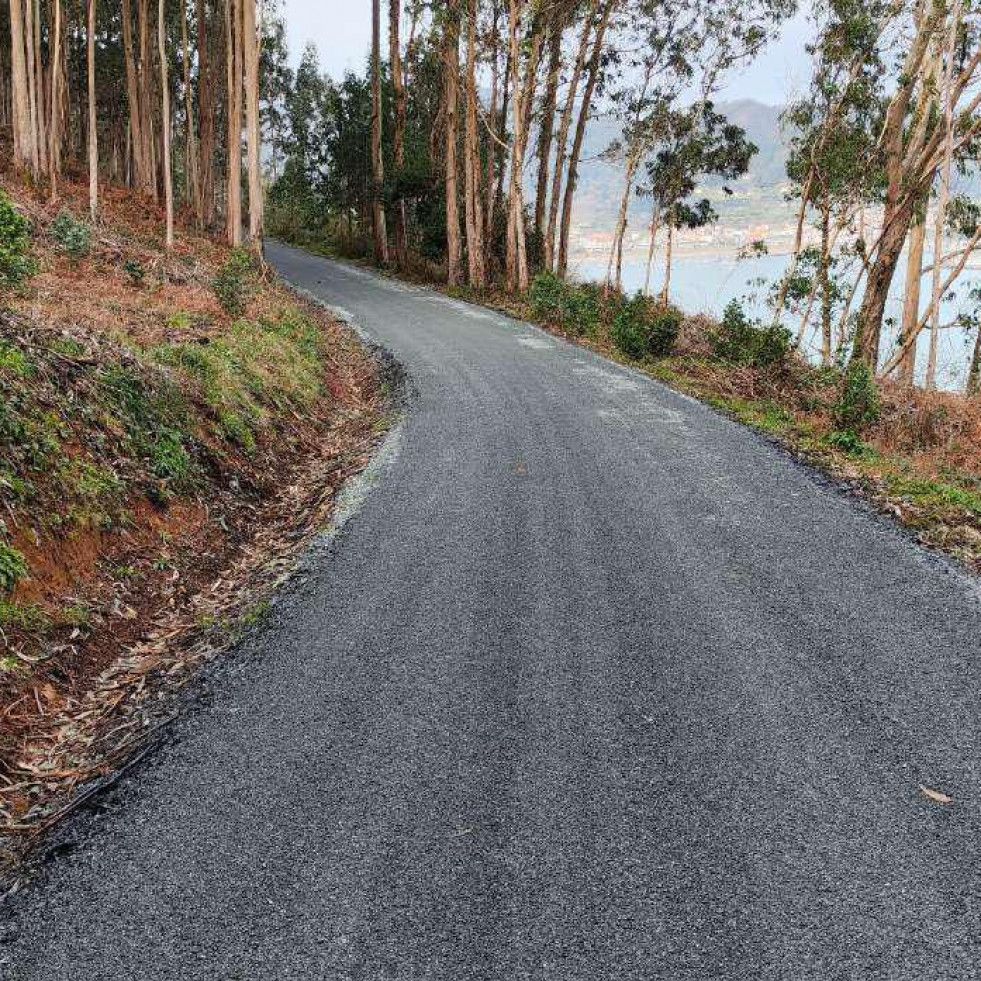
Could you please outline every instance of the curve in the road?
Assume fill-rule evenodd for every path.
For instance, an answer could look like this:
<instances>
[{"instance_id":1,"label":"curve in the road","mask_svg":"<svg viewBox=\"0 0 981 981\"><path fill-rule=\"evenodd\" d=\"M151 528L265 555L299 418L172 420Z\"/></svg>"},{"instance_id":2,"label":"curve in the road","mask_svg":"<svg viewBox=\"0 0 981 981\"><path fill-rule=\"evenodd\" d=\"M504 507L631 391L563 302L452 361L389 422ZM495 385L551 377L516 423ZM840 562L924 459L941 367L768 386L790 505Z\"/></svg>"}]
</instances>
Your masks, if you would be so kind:
<instances>
[{"instance_id":1,"label":"curve in the road","mask_svg":"<svg viewBox=\"0 0 981 981\"><path fill-rule=\"evenodd\" d=\"M269 257L285 277L345 311L406 365L415 391L397 456L307 581L278 604L267 629L216 683L211 706L186 719L179 738L126 784L70 854L50 863L7 912L0 976L15 981L73 979L344 979L625 981L629 979L968 979L980 975L981 605L975 584L810 475L762 439L643 376L494 313L278 245ZM923 796L919 785L941 789L955 800L945 807Z\"/></svg>"}]
</instances>

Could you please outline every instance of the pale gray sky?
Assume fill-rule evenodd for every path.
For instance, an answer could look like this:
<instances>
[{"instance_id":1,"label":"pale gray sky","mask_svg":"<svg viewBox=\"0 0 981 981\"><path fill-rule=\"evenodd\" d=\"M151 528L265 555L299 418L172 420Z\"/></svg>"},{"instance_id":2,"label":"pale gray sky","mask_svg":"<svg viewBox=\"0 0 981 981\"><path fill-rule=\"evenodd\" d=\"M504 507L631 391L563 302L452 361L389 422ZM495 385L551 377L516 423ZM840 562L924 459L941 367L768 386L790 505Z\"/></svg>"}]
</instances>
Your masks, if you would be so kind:
<instances>
[{"instance_id":1,"label":"pale gray sky","mask_svg":"<svg viewBox=\"0 0 981 981\"><path fill-rule=\"evenodd\" d=\"M334 77L340 77L346 69L360 70L364 66L370 40L370 0L282 0L292 61L297 62L307 41L312 40L317 46L323 68ZM771 104L781 104L806 84L806 59L804 49L807 32L804 15L800 15L785 26L780 35L751 66L731 77L720 99L752 98Z\"/></svg>"}]
</instances>

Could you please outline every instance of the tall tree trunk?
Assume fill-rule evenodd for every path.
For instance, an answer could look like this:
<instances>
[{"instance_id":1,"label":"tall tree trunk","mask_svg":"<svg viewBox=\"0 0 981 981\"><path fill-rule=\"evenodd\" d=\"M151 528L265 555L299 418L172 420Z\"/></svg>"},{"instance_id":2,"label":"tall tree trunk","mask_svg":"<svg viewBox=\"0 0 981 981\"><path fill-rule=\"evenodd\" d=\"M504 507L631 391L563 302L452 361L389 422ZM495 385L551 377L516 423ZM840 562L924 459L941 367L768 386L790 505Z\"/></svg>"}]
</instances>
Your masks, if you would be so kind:
<instances>
[{"instance_id":1,"label":"tall tree trunk","mask_svg":"<svg viewBox=\"0 0 981 981\"><path fill-rule=\"evenodd\" d=\"M139 69L137 77L142 124L140 157L143 174L141 179L142 189L153 196L155 201L159 201L160 186L158 181L157 152L154 137L154 128L153 109L154 101L152 89L153 85L151 33L151 13L150 0L137 0L137 7L139 15Z\"/></svg>"},{"instance_id":2,"label":"tall tree trunk","mask_svg":"<svg viewBox=\"0 0 981 981\"><path fill-rule=\"evenodd\" d=\"M670 289L673 254L673 242L674 224L670 219L667 223L667 237L665 253L665 277L660 299L663 305L668 305L670 298Z\"/></svg>"},{"instance_id":3,"label":"tall tree trunk","mask_svg":"<svg viewBox=\"0 0 981 981\"><path fill-rule=\"evenodd\" d=\"M166 217L166 230L165 247L168 252L172 251L174 243L174 217L171 154L171 113L166 40L165 0L158 0L158 49L160 73L162 117L161 127L163 146L163 174Z\"/></svg>"},{"instance_id":4,"label":"tall tree trunk","mask_svg":"<svg viewBox=\"0 0 981 981\"><path fill-rule=\"evenodd\" d=\"M564 279L568 266L568 246L573 204L578 176L578 165L593 97L600 70L605 34L615 5L618 0L606 0L597 29L589 62L586 85L584 91L571 152L569 158L564 194L556 269L558 275Z\"/></svg>"},{"instance_id":5,"label":"tall tree trunk","mask_svg":"<svg viewBox=\"0 0 981 981\"><path fill-rule=\"evenodd\" d=\"M35 95L35 125L37 129L37 141L39 166L39 174L48 174L49 149L48 126L49 119L46 107L46 89L41 49L41 15L40 0L33 0L31 7L31 48L34 67L33 84Z\"/></svg>"},{"instance_id":6,"label":"tall tree trunk","mask_svg":"<svg viewBox=\"0 0 981 981\"><path fill-rule=\"evenodd\" d=\"M780 281L774 305L773 326L778 325L786 302L787 293L791 282L795 275L800 258L803 241L803 235L806 215L811 196L815 172L812 164L802 188L801 199L796 222L794 243L789 266Z\"/></svg>"},{"instance_id":7,"label":"tall tree trunk","mask_svg":"<svg viewBox=\"0 0 981 981\"><path fill-rule=\"evenodd\" d=\"M241 47L241 23L240 0L225 0L227 99L227 183L226 227L228 242L234 247L240 246L242 242L241 178L242 149L241 145L242 111L241 99L242 87Z\"/></svg>"},{"instance_id":8,"label":"tall tree trunk","mask_svg":"<svg viewBox=\"0 0 981 981\"><path fill-rule=\"evenodd\" d=\"M36 0L24 0L24 49L26 53L26 73L29 114L29 127L31 135L30 146L31 157L30 165L33 176L37 179L43 170L43 137L41 123L42 116L38 103L37 73L35 64L36 54L36 41L35 20Z\"/></svg>"},{"instance_id":9,"label":"tall tree trunk","mask_svg":"<svg viewBox=\"0 0 981 981\"><path fill-rule=\"evenodd\" d=\"M930 77L935 73L929 56L937 23L945 13L945 4L937 3L929 5L918 3L914 18L914 34L886 110L879 140L884 153L886 184L883 204L882 229L868 271L865 290L857 317L857 326L851 360L863 360L875 371L878 365L882 324L888 293L921 189L929 185L936 165L924 168L920 163L923 149L932 149L936 134L927 135L928 112L918 112L921 122L910 132L906 119L917 82L921 85L918 106L925 108L929 100Z\"/></svg>"},{"instance_id":10,"label":"tall tree trunk","mask_svg":"<svg viewBox=\"0 0 981 981\"><path fill-rule=\"evenodd\" d=\"M447 253L447 281L450 286L458 286L462 281L462 254L458 200L458 166L457 162L458 128L459 26L459 0L449 0L444 28L443 47L443 69L445 128L445 194Z\"/></svg>"},{"instance_id":11,"label":"tall tree trunk","mask_svg":"<svg viewBox=\"0 0 981 981\"><path fill-rule=\"evenodd\" d=\"M486 154L485 199L484 216L485 267L489 262L493 247L494 233L495 199L496 182L495 171L499 154L497 147L492 139ZM491 54L490 58L491 72L490 104L487 118L489 131L494 135L499 131L498 108L500 73L499 65L500 51L499 6L497 0L492 3ZM490 275L489 267L486 271Z\"/></svg>"},{"instance_id":12,"label":"tall tree trunk","mask_svg":"<svg viewBox=\"0 0 981 981\"><path fill-rule=\"evenodd\" d=\"M931 322L928 361L925 379L926 388L931 390L936 387L936 376L940 323L943 257L943 233L949 199L954 136L954 103L953 82L954 60L961 15L961 0L953 0L950 26L946 41L946 50L943 55L943 82L942 86L945 135L939 194L935 217L931 300L933 311Z\"/></svg>"},{"instance_id":13,"label":"tall tree trunk","mask_svg":"<svg viewBox=\"0 0 981 981\"><path fill-rule=\"evenodd\" d=\"M514 96L512 145L509 168L508 218L506 238L506 280L511 291L525 291L529 284L529 274L525 233L524 206L522 181L530 118L530 100L533 100L542 40L542 27L536 15L530 30L531 36L523 42L522 25L526 0L509 0L509 40L511 56L511 83ZM523 46L528 48L523 71L521 54Z\"/></svg>"},{"instance_id":14,"label":"tall tree trunk","mask_svg":"<svg viewBox=\"0 0 981 981\"><path fill-rule=\"evenodd\" d=\"M852 358L863 360L874 370L878 362L882 322L889 291L912 218L913 209L912 198L907 198L900 206L887 210L888 218L881 237L875 260L870 267L865 290L858 316L858 325Z\"/></svg>"},{"instance_id":15,"label":"tall tree trunk","mask_svg":"<svg viewBox=\"0 0 981 981\"><path fill-rule=\"evenodd\" d=\"M122 0L122 30L124 53L132 163L132 184L143 193L155 195L155 190L151 167L147 158L150 125L146 113L145 99L140 78L145 69L144 64L138 64L136 49L134 44L130 0ZM142 11L142 0L137 0L138 10Z\"/></svg>"},{"instance_id":16,"label":"tall tree trunk","mask_svg":"<svg viewBox=\"0 0 981 981\"><path fill-rule=\"evenodd\" d=\"M650 282L657 235L660 227L661 211L660 199L655 196L651 220L649 244L645 270L644 295L650 296Z\"/></svg>"},{"instance_id":17,"label":"tall tree trunk","mask_svg":"<svg viewBox=\"0 0 981 981\"><path fill-rule=\"evenodd\" d=\"M497 214L503 208L504 196L505 166L505 153L507 145L507 133L511 92L511 46L509 36L505 48L505 56L501 108L498 120L497 138L492 149L495 156L496 181L493 204L490 210L492 215ZM495 223L491 221L491 241L495 234Z\"/></svg>"},{"instance_id":18,"label":"tall tree trunk","mask_svg":"<svg viewBox=\"0 0 981 981\"><path fill-rule=\"evenodd\" d=\"M201 189L198 177L198 156L192 95L190 55L188 33L187 0L179 0L181 8L181 33L183 78L185 94L186 135L185 154L186 198L200 225L201 219Z\"/></svg>"},{"instance_id":19,"label":"tall tree trunk","mask_svg":"<svg viewBox=\"0 0 981 981\"><path fill-rule=\"evenodd\" d=\"M540 237L544 237L547 205L547 199L551 153L560 70L562 41L565 25L564 12L558 10L551 20L548 53L548 64L536 152L538 160L535 206L534 227L536 232Z\"/></svg>"},{"instance_id":20,"label":"tall tree trunk","mask_svg":"<svg viewBox=\"0 0 981 981\"><path fill-rule=\"evenodd\" d=\"M926 209L928 201L923 200L923 214L916 217L910 231L905 280L904 300L900 338L901 343L915 331L919 320L924 247L926 235ZM912 344L908 349L900 365L899 372L900 378L904 384L912 386L915 379L916 345Z\"/></svg>"},{"instance_id":21,"label":"tall tree trunk","mask_svg":"<svg viewBox=\"0 0 981 981\"><path fill-rule=\"evenodd\" d=\"M13 116L14 156L15 164L26 168L36 175L38 167L36 143L36 130L33 123L30 101L30 89L26 40L26 25L22 0L10 0L11 56L11 79Z\"/></svg>"},{"instance_id":22,"label":"tall tree trunk","mask_svg":"<svg viewBox=\"0 0 981 981\"><path fill-rule=\"evenodd\" d=\"M382 104L381 100L380 15L380 0L372 0L371 96L372 102L371 116L372 206L372 218L374 253L376 262L388 264L388 246L386 220L383 198L384 168L382 153Z\"/></svg>"},{"instance_id":23,"label":"tall tree trunk","mask_svg":"<svg viewBox=\"0 0 981 981\"><path fill-rule=\"evenodd\" d=\"M96 0L87 0L86 56L88 95L88 155L89 177L89 197L90 219L95 222L98 212L98 144L95 64Z\"/></svg>"},{"instance_id":24,"label":"tall tree trunk","mask_svg":"<svg viewBox=\"0 0 981 981\"><path fill-rule=\"evenodd\" d=\"M639 155L635 152L631 152L627 159L624 177L624 185L614 231L609 258L605 286L607 293L612 289L619 291L621 287L622 277L622 261L623 243L627 227L629 202L633 190L635 174L640 161Z\"/></svg>"},{"instance_id":25,"label":"tall tree trunk","mask_svg":"<svg viewBox=\"0 0 981 981\"><path fill-rule=\"evenodd\" d=\"M212 72L212 59L209 41L211 36L207 15L205 0L196 0L197 25L199 166L197 172L201 194L200 215L203 226L208 229L215 223L214 161L215 154L214 82Z\"/></svg>"},{"instance_id":26,"label":"tall tree trunk","mask_svg":"<svg viewBox=\"0 0 981 981\"><path fill-rule=\"evenodd\" d=\"M467 238L468 273L470 286L482 290L486 285L486 268L484 240L480 147L479 139L476 70L476 38L477 0L469 0L467 19L465 84L464 169L465 222Z\"/></svg>"},{"instance_id":27,"label":"tall tree trunk","mask_svg":"<svg viewBox=\"0 0 981 981\"><path fill-rule=\"evenodd\" d=\"M264 209L261 163L261 127L259 97L259 47L258 26L256 20L256 0L242 0L243 10L242 28L243 32L242 50L245 76L246 122L248 145L249 227L249 237L253 249L260 257L263 251Z\"/></svg>"},{"instance_id":28,"label":"tall tree trunk","mask_svg":"<svg viewBox=\"0 0 981 981\"><path fill-rule=\"evenodd\" d=\"M61 88L59 79L61 67L61 0L53 0L52 46L50 72L51 82L49 134L49 161L51 196L52 201L57 200L57 183L60 164L61 134Z\"/></svg>"},{"instance_id":29,"label":"tall tree trunk","mask_svg":"<svg viewBox=\"0 0 981 981\"><path fill-rule=\"evenodd\" d=\"M976 396L981 394L981 326L978 326L966 383L966 393L970 396Z\"/></svg>"},{"instance_id":30,"label":"tall tree trunk","mask_svg":"<svg viewBox=\"0 0 981 981\"><path fill-rule=\"evenodd\" d=\"M389 0L389 56L393 90L393 163L397 185L401 182L405 161L406 92L400 45L401 0ZM393 230L395 262L398 269L405 270L408 260L408 234L406 201L398 189L395 193Z\"/></svg>"},{"instance_id":31,"label":"tall tree trunk","mask_svg":"<svg viewBox=\"0 0 981 981\"><path fill-rule=\"evenodd\" d=\"M819 275L821 298L821 308L822 364L830 366L832 358L832 296L830 278L830 204L825 193L821 202Z\"/></svg>"}]
</instances>

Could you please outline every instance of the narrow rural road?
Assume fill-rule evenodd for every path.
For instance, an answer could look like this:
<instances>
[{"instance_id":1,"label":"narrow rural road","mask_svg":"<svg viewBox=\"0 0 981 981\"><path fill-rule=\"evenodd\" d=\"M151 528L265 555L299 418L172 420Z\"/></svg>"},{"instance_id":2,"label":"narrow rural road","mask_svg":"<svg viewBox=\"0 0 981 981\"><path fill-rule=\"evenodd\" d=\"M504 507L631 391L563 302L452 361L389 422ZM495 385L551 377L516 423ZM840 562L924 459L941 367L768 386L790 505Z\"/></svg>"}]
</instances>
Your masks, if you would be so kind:
<instances>
[{"instance_id":1,"label":"narrow rural road","mask_svg":"<svg viewBox=\"0 0 981 981\"><path fill-rule=\"evenodd\" d=\"M181 723L180 736L118 791L108 812L89 822L75 849L51 862L7 912L0 976L11 981L350 979L385 981L705 979L967 979L981 976L981 603L976 585L916 548L752 433L634 373L493 313L276 245L270 258L286 277L346 311L405 364L413 391L406 420L372 491L305 581L277 605L264 632L215 679L212 703ZM952 795L950 806L928 800L919 785Z\"/></svg>"}]
</instances>

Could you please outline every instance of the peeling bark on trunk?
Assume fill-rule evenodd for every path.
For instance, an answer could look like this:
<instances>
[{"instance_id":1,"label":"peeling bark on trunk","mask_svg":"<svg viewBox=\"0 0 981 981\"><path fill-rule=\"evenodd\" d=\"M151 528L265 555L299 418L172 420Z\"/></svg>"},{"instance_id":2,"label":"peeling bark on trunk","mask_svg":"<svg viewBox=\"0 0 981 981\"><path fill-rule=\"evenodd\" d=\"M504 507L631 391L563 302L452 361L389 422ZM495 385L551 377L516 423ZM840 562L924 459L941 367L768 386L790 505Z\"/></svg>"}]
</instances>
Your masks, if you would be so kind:
<instances>
[{"instance_id":1,"label":"peeling bark on trunk","mask_svg":"<svg viewBox=\"0 0 981 981\"><path fill-rule=\"evenodd\" d=\"M386 221L383 199L384 169L382 154L381 62L380 55L380 0L372 0L371 96L371 144L372 186L371 193L373 241L375 261L386 265L388 261L388 247Z\"/></svg>"},{"instance_id":2,"label":"peeling bark on trunk","mask_svg":"<svg viewBox=\"0 0 981 981\"><path fill-rule=\"evenodd\" d=\"M530 101L533 97L542 40L540 25L533 26L523 74L521 53L522 47L521 28L526 0L509 0L509 39L511 62L511 83L514 94L513 121L514 129L509 167L508 218L506 238L506 277L508 288L513 292L522 292L529 287L529 275L525 231L522 181L530 115Z\"/></svg>"},{"instance_id":3,"label":"peeling bark on trunk","mask_svg":"<svg viewBox=\"0 0 981 981\"><path fill-rule=\"evenodd\" d=\"M158 0L158 50L160 73L162 117L161 127L163 146L163 171L166 220L166 230L165 247L168 252L172 251L174 243L174 223L173 190L171 158L171 124L170 99L166 44L165 0Z\"/></svg>"},{"instance_id":4,"label":"peeling bark on trunk","mask_svg":"<svg viewBox=\"0 0 981 981\"><path fill-rule=\"evenodd\" d=\"M933 307L927 368L925 382L927 389L935 389L940 321L940 305L942 285L942 266L943 232L949 200L954 137L954 103L953 78L955 51L961 15L961 0L953 0L951 22L943 55L943 83L942 87L944 122L943 159L938 200L935 217L931 302Z\"/></svg>"},{"instance_id":5,"label":"peeling bark on trunk","mask_svg":"<svg viewBox=\"0 0 981 981\"><path fill-rule=\"evenodd\" d=\"M239 246L242 241L241 182L241 162L242 156L241 139L242 117L241 95L242 89L241 47L239 40L241 36L239 0L225 0L226 62L228 108L227 117L227 179L226 234L230 245Z\"/></svg>"},{"instance_id":6,"label":"peeling bark on trunk","mask_svg":"<svg viewBox=\"0 0 981 981\"><path fill-rule=\"evenodd\" d=\"M263 189L261 167L261 126L259 100L259 42L256 18L256 0L242 0L243 8L242 28L243 34L242 56L243 55L248 153L247 157L249 197L249 240L253 250L260 258L263 252L264 212Z\"/></svg>"},{"instance_id":7,"label":"peeling bark on trunk","mask_svg":"<svg viewBox=\"0 0 981 981\"><path fill-rule=\"evenodd\" d=\"M830 205L825 197L821 206L819 278L821 297L821 330L822 344L821 348L822 364L830 366L832 358L832 296L829 270L830 264Z\"/></svg>"},{"instance_id":8,"label":"peeling bark on trunk","mask_svg":"<svg viewBox=\"0 0 981 981\"><path fill-rule=\"evenodd\" d=\"M196 0L197 23L199 155L198 178L201 194L201 220L204 227L209 228L214 225L216 199L214 185L215 133L212 62L209 40L211 34L204 0Z\"/></svg>"},{"instance_id":9,"label":"peeling bark on trunk","mask_svg":"<svg viewBox=\"0 0 981 981\"><path fill-rule=\"evenodd\" d=\"M88 155L89 177L89 204L91 221L96 222L98 211L98 145L95 65L96 0L87 0L86 55L88 95Z\"/></svg>"},{"instance_id":10,"label":"peeling bark on trunk","mask_svg":"<svg viewBox=\"0 0 981 981\"><path fill-rule=\"evenodd\" d=\"M486 267L483 230L483 212L481 188L481 169L476 82L476 28L477 0L471 0L468 11L466 41L464 162L465 184L464 192L465 204L465 222L467 237L468 274L470 286L482 290L486 285Z\"/></svg>"},{"instance_id":11,"label":"peeling bark on trunk","mask_svg":"<svg viewBox=\"0 0 981 981\"><path fill-rule=\"evenodd\" d=\"M26 36L26 24L22 0L10 0L11 56L11 79L14 132L14 163L30 170L36 175L38 168L38 160L36 142L37 133L32 119L28 56L28 48L25 44Z\"/></svg>"},{"instance_id":12,"label":"peeling bark on trunk","mask_svg":"<svg viewBox=\"0 0 981 981\"><path fill-rule=\"evenodd\" d=\"M600 0L592 0L591 6L584 20L565 103L560 120L558 135L556 140L555 159L549 208L548 226L545 236L544 248L546 266L551 270L555 270L555 249L563 176L567 159L567 151L568 137L579 84L588 53L593 22Z\"/></svg>"},{"instance_id":13,"label":"peeling bark on trunk","mask_svg":"<svg viewBox=\"0 0 981 981\"><path fill-rule=\"evenodd\" d=\"M902 342L912 335L919 320L923 258L926 233L926 200L923 204L924 214L913 224L909 238L905 281L904 302L900 337ZM908 385L914 385L916 358L916 343L908 348L899 368L899 375L902 382Z\"/></svg>"},{"instance_id":14,"label":"peeling bark on trunk","mask_svg":"<svg viewBox=\"0 0 981 981\"><path fill-rule=\"evenodd\" d=\"M49 150L48 154L50 178L50 196L52 201L57 200L57 183L60 166L61 132L61 88L59 80L61 64L61 0L54 0L53 7L52 47L50 73L50 94Z\"/></svg>"},{"instance_id":15,"label":"peeling bark on trunk","mask_svg":"<svg viewBox=\"0 0 981 981\"><path fill-rule=\"evenodd\" d=\"M458 165L457 158L458 136L459 24L459 0L450 0L444 28L443 47L443 70L445 129L445 207L447 246L447 280L450 287L462 284L462 254L458 200Z\"/></svg>"},{"instance_id":16,"label":"peeling bark on trunk","mask_svg":"<svg viewBox=\"0 0 981 981\"><path fill-rule=\"evenodd\" d=\"M185 153L186 198L200 225L201 219L201 189L198 177L198 160L197 141L195 131L192 95L190 60L190 49L188 37L187 5L185 0L180 0L181 10L181 33L183 78L185 93L186 134Z\"/></svg>"},{"instance_id":17,"label":"peeling bark on trunk","mask_svg":"<svg viewBox=\"0 0 981 981\"><path fill-rule=\"evenodd\" d=\"M499 126L498 115L500 42L499 19L499 8L496 0L492 6L491 80L489 112L487 119L490 132L497 133ZM484 240L489 250L494 237L495 195L495 165L498 159L498 149L493 143L488 149L486 156L484 223Z\"/></svg>"},{"instance_id":18,"label":"peeling bark on trunk","mask_svg":"<svg viewBox=\"0 0 981 981\"><path fill-rule=\"evenodd\" d=\"M670 298L670 288L673 253L673 241L674 225L670 220L667 224L667 238L665 254L665 279L660 298L663 304L668 305Z\"/></svg>"},{"instance_id":19,"label":"peeling bark on trunk","mask_svg":"<svg viewBox=\"0 0 981 981\"><path fill-rule=\"evenodd\" d=\"M400 179L405 163L404 137L406 121L406 93L400 46L400 25L401 5L400 0L389 0L389 41L390 63L393 91L393 160L396 180ZM407 216L406 203L401 193L395 195L393 230L395 262L398 269L405 270L408 259Z\"/></svg>"},{"instance_id":20,"label":"peeling bark on trunk","mask_svg":"<svg viewBox=\"0 0 981 981\"><path fill-rule=\"evenodd\" d=\"M624 186L622 194L609 257L605 286L607 293L611 288L617 291L621 290L622 274L622 263L623 243L628 222L629 201L634 185L634 180L640 161L640 155L633 152L627 159L624 177Z\"/></svg>"},{"instance_id":21,"label":"peeling bark on trunk","mask_svg":"<svg viewBox=\"0 0 981 981\"><path fill-rule=\"evenodd\" d=\"M650 282L657 235L659 230L661 217L661 207L660 200L655 197L655 202L653 207L648 251L646 263L644 289L644 295L650 296Z\"/></svg>"}]
</instances>

